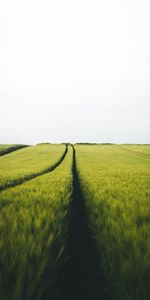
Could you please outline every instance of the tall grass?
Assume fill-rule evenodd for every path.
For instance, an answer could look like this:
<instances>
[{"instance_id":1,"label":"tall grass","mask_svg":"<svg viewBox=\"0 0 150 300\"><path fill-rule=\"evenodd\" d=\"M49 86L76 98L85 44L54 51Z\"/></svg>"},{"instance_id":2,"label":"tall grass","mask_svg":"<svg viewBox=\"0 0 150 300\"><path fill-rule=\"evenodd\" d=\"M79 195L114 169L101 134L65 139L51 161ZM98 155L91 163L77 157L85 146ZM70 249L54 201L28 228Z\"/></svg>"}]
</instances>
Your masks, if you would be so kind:
<instances>
[{"instance_id":1,"label":"tall grass","mask_svg":"<svg viewBox=\"0 0 150 300\"><path fill-rule=\"evenodd\" d=\"M81 186L83 190L90 222L94 234L96 239L101 259L102 269L112 286L113 292L113 299L118 300L134 299L139 300L150 299L150 161L149 157L150 151L150 146L133 146L129 145L124 147L115 145L108 146L100 145L98 146L76 146L77 160L77 165Z\"/></svg>"},{"instance_id":2,"label":"tall grass","mask_svg":"<svg viewBox=\"0 0 150 300\"><path fill-rule=\"evenodd\" d=\"M55 286L60 266L63 262L63 254L65 246L66 237L67 211L72 191L72 150L70 146L66 158L57 169L51 173L43 175L24 184L15 188L4 191L0 194L0 204L1 208L0 213L0 299L3 300L35 300L57 299L57 294L59 294L59 286ZM64 146L55 147L56 154L53 157L59 156ZM50 146L50 155L52 149Z\"/></svg>"},{"instance_id":3,"label":"tall grass","mask_svg":"<svg viewBox=\"0 0 150 300\"><path fill-rule=\"evenodd\" d=\"M13 152L8 155L0 157L0 187L1 187L14 182L17 182L17 180L36 173L49 167L50 167L56 163L60 158L65 150L65 145L58 145L40 144L42 145L37 145L25 148L21 150L14 152Z\"/></svg>"},{"instance_id":4,"label":"tall grass","mask_svg":"<svg viewBox=\"0 0 150 300\"><path fill-rule=\"evenodd\" d=\"M27 145L17 144L0 144L0 156L2 156L11 152L22 148L27 147Z\"/></svg>"}]
</instances>

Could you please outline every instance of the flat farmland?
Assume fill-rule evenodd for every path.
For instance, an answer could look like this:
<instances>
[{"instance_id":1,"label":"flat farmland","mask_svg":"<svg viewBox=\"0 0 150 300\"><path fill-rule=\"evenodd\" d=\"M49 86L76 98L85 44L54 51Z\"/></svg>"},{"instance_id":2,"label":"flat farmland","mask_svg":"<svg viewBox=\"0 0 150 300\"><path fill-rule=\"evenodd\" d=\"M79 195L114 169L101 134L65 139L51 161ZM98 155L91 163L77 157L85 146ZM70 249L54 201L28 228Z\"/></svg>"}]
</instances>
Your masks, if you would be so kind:
<instances>
[{"instance_id":1,"label":"flat farmland","mask_svg":"<svg viewBox=\"0 0 150 300\"><path fill-rule=\"evenodd\" d=\"M72 148L69 147L66 158L56 170L33 179L16 187L10 188L0 193L0 204L1 208L0 215L0 281L0 299L9 299L13 300L28 299L55 299L59 290L56 285L60 264L59 260L63 260L63 254L66 238L66 228L68 207L72 191L72 174L71 170L72 164ZM50 155L50 163L55 162L56 156L58 159L64 149L64 146L51 146L49 147L44 147L47 153L47 166L49 162L48 157ZM41 150L43 155L43 147L38 146L38 150L42 148L38 153L38 155ZM40 165L45 165L46 161L45 156L43 161ZM57 154L54 156L54 148ZM35 148L35 158L37 153Z\"/></svg>"},{"instance_id":2,"label":"flat farmland","mask_svg":"<svg viewBox=\"0 0 150 300\"><path fill-rule=\"evenodd\" d=\"M14 144L0 144L0 156L2 156L11 152L21 149L28 146L24 145Z\"/></svg>"},{"instance_id":3,"label":"flat farmland","mask_svg":"<svg viewBox=\"0 0 150 300\"><path fill-rule=\"evenodd\" d=\"M149 300L150 296L150 191L150 145L112 145L64 144L58 145L42 144L27 147L0 157L0 205L1 209L0 214L0 300L77 300L97 300L101 299L120 300Z\"/></svg>"},{"instance_id":4,"label":"flat farmland","mask_svg":"<svg viewBox=\"0 0 150 300\"><path fill-rule=\"evenodd\" d=\"M37 176L38 175L42 174L42 172L47 172L51 168L57 163L59 159L61 159L65 151L66 147L65 145L60 145L40 144L42 145L37 145L25 148L18 151L13 152L0 158L0 191L10 186L13 186L19 183Z\"/></svg>"},{"instance_id":5,"label":"flat farmland","mask_svg":"<svg viewBox=\"0 0 150 300\"><path fill-rule=\"evenodd\" d=\"M110 145L84 146L75 146L76 151L77 169L79 180L84 197L84 199L92 231L96 241L104 274L112 286L113 294L114 299L149 299L150 295L149 283L150 281L150 190L150 146L134 145Z\"/></svg>"}]
</instances>

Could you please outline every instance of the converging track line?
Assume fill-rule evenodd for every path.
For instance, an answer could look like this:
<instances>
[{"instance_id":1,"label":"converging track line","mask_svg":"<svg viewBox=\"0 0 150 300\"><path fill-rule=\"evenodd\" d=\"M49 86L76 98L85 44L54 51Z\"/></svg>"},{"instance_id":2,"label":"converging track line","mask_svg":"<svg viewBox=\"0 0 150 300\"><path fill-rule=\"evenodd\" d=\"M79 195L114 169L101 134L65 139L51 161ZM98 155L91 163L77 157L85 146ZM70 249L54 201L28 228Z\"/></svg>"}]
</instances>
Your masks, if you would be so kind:
<instances>
[{"instance_id":1,"label":"converging track line","mask_svg":"<svg viewBox=\"0 0 150 300\"><path fill-rule=\"evenodd\" d=\"M50 167L36 173L26 176L23 178L19 178L15 180L12 182L6 183L8 184L2 185L0 187L0 192L1 192L9 188L12 188L22 184L28 181L45 174L48 173L49 173L55 170L63 161L68 151L68 146L66 143L66 147L65 150L63 154L60 158L55 164Z\"/></svg>"},{"instance_id":2,"label":"converging track line","mask_svg":"<svg viewBox=\"0 0 150 300\"><path fill-rule=\"evenodd\" d=\"M93 236L91 229L89 225L89 221L86 210L84 198L81 188L76 167L76 154L74 146L72 146L73 150L73 164L72 168L73 180L73 187L72 200L70 204L69 212L68 229L68 241L66 247L66 256L68 259L66 263L63 267L60 276L62 276L62 288L59 300L99 300L103 299L111 300L110 293L107 286L101 267L100 258L97 252L96 242Z\"/></svg>"},{"instance_id":3,"label":"converging track line","mask_svg":"<svg viewBox=\"0 0 150 300\"><path fill-rule=\"evenodd\" d=\"M6 150L1 150L0 152L0 156L8 155L9 154L15 151L17 151L30 146L26 145L16 145L18 146L14 146L4 149Z\"/></svg>"}]
</instances>

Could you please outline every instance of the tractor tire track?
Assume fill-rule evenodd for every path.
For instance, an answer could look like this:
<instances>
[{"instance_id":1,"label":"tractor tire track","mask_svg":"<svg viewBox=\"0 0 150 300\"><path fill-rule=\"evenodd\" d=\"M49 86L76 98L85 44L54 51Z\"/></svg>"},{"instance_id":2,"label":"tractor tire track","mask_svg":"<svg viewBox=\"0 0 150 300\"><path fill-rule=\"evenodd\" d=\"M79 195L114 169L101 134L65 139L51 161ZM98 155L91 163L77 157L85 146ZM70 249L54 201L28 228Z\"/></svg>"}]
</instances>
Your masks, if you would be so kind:
<instances>
[{"instance_id":1,"label":"tractor tire track","mask_svg":"<svg viewBox=\"0 0 150 300\"><path fill-rule=\"evenodd\" d=\"M79 180L77 171L76 166L76 155L74 147L72 145L73 151L73 164L72 168L73 180L73 187L72 200L70 204L69 210L68 225L68 240L66 246L66 257L68 257L67 261L64 265L60 273L59 278L60 276L59 286L61 291L58 300L102 300L111 299L111 293L108 287L108 283L104 278L103 272L101 267L100 258L97 251L96 242L93 236L89 223L88 217L86 212L85 203Z\"/></svg>"},{"instance_id":2,"label":"tractor tire track","mask_svg":"<svg viewBox=\"0 0 150 300\"><path fill-rule=\"evenodd\" d=\"M6 183L8 184L2 185L0 187L0 192L1 192L9 188L12 188L22 184L28 181L45 174L48 173L49 173L55 170L63 161L68 151L68 146L66 143L66 147L65 150L63 154L60 158L55 164L50 167L36 173L29 175L26 176L22 178L19 178L15 180L12 182Z\"/></svg>"},{"instance_id":3,"label":"tractor tire track","mask_svg":"<svg viewBox=\"0 0 150 300\"><path fill-rule=\"evenodd\" d=\"M26 147L30 147L27 145L19 145L11 147L10 147L4 150L1 150L0 152L0 156L3 156L15 151L20 150Z\"/></svg>"}]
</instances>

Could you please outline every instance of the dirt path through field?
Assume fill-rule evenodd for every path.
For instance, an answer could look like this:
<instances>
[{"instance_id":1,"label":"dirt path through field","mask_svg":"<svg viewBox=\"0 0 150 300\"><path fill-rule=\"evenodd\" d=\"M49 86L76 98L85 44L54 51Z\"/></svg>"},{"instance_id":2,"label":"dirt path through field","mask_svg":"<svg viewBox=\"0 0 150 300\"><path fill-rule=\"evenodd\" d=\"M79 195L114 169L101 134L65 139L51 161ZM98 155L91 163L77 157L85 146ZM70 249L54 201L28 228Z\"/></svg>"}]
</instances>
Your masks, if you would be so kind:
<instances>
[{"instance_id":1,"label":"dirt path through field","mask_svg":"<svg viewBox=\"0 0 150 300\"><path fill-rule=\"evenodd\" d=\"M33 174L20 178L19 178L12 182L0 186L0 192L9 188L15 187L24 183L37 177L53 171L61 164L65 157L68 151L68 146L66 143L66 147L65 150L63 154L60 158L55 164L50 167Z\"/></svg>"},{"instance_id":2,"label":"dirt path through field","mask_svg":"<svg viewBox=\"0 0 150 300\"><path fill-rule=\"evenodd\" d=\"M73 175L73 190L72 201L70 206L69 227L69 238L67 246L68 260L64 268L62 273L65 278L65 281L62 288L62 292L59 299L62 300L91 300L110 299L110 293L106 287L106 283L104 280L102 272L100 265L100 259L97 254L95 241L93 237L92 238L92 233L88 225L89 224L88 219L86 212L84 199L80 185L76 168L76 152L73 146L73 165L72 169Z\"/></svg>"}]
</instances>

